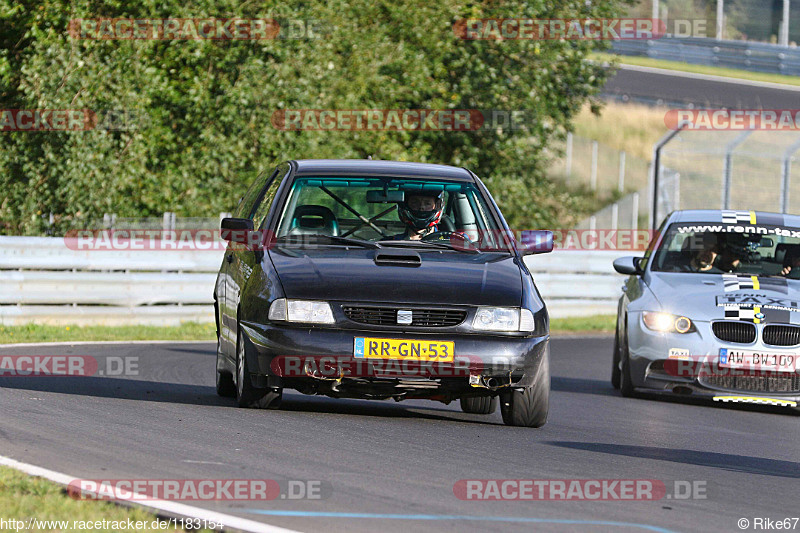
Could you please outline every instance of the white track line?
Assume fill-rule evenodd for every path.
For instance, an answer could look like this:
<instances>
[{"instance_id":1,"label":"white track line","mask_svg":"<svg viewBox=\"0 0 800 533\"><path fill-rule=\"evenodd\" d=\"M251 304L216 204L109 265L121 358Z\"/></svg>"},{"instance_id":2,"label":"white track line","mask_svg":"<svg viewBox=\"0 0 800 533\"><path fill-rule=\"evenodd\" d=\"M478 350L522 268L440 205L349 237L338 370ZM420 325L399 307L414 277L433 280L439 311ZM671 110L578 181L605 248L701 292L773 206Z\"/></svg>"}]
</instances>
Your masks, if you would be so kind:
<instances>
[{"instance_id":1,"label":"white track line","mask_svg":"<svg viewBox=\"0 0 800 533\"><path fill-rule=\"evenodd\" d=\"M195 518L224 525L225 527L252 533L299 533L299 532L259 522L179 503L162 500L149 500L146 504L133 501L125 501L125 505L134 505L167 513L178 517ZM68 485L77 478L22 462L0 455L0 465L12 468L30 475L44 478L64 486ZM108 487L109 492L112 487Z\"/></svg>"},{"instance_id":2,"label":"white track line","mask_svg":"<svg viewBox=\"0 0 800 533\"><path fill-rule=\"evenodd\" d=\"M66 341L50 342L22 343L0 344L0 348L29 347L66 346L95 345L114 345L137 344L212 344L216 342L214 339L205 341L197 340L141 340L119 341Z\"/></svg>"},{"instance_id":3,"label":"white track line","mask_svg":"<svg viewBox=\"0 0 800 533\"><path fill-rule=\"evenodd\" d=\"M655 74L717 82L766 88L776 89L795 92L800 92L800 86L785 84L742 79L730 77L695 73L666 69L631 65L620 63L617 67L622 70L628 70Z\"/></svg>"}]
</instances>

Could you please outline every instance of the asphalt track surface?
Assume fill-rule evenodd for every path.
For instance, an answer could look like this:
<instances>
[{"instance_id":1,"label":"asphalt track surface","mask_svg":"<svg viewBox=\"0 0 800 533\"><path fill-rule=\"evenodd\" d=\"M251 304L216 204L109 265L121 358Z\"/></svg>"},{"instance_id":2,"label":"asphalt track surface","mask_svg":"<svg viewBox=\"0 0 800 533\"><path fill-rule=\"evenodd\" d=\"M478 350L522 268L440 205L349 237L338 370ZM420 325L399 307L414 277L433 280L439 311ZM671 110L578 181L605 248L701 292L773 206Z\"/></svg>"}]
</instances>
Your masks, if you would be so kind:
<instances>
[{"instance_id":1,"label":"asphalt track surface","mask_svg":"<svg viewBox=\"0 0 800 533\"><path fill-rule=\"evenodd\" d=\"M609 385L611 338L558 338L552 341L552 397L549 423L541 429L504 427L499 412L488 416L463 414L456 403L337 400L286 393L282 411L240 410L214 394L214 344L123 344L1 348L0 355L91 355L103 365L106 356L138 358L138 377L4 377L0 379L0 454L82 479L230 479L321 480L330 488L321 500L201 503L196 505L299 531L462 531L466 528L497 531L736 531L739 518L798 516L797 489L800 484L800 417L775 408L681 403L657 398L623 399ZM653 479L663 481L671 495L675 480L705 482L705 499L642 501L463 501L454 497L453 486L460 479Z\"/></svg>"},{"instance_id":2,"label":"asphalt track surface","mask_svg":"<svg viewBox=\"0 0 800 533\"><path fill-rule=\"evenodd\" d=\"M636 67L621 65L619 70L607 83L603 90L604 94L618 99L656 103L674 107L691 104L702 107L715 108L721 107L737 109L796 109L800 103L800 87L769 84L752 83L740 80L730 80L713 76L707 77L667 70Z\"/></svg>"}]
</instances>

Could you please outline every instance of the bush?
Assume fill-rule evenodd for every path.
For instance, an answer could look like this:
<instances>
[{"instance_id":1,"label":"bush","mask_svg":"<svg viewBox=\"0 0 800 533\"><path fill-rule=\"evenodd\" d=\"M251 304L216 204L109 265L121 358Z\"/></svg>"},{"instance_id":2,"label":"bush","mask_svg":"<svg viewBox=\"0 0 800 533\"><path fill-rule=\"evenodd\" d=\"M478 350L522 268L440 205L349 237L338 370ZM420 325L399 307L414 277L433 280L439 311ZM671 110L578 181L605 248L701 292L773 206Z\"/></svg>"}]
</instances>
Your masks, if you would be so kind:
<instances>
[{"instance_id":1,"label":"bush","mask_svg":"<svg viewBox=\"0 0 800 533\"><path fill-rule=\"evenodd\" d=\"M164 211L175 211L180 216L207 216L231 209L257 172L280 161L295 158L375 158L444 163L469 167L486 181L514 227L564 225L574 218L580 203L543 178L548 156L545 148L566 132L573 117L606 81L607 70L584 59L599 44L586 41L468 41L457 38L452 25L460 19L493 17L578 18L619 16L620 0L588 3L581 0L554 2L542 0L475 3L452 0L332 0L328 2L285 1L271 9L227 0L200 0L191 7L176 0L115 1L100 3L88 0L0 0L0 96L3 109L90 109L97 112L124 111L136 126L132 129L67 132L7 132L0 134L0 217L7 233L41 234L53 212L56 232L88 225L106 212L126 216L158 216ZM72 39L67 31L70 19L106 17L157 18L235 17L316 20L329 31L323 39L278 39L262 41L136 41ZM525 128L466 132L281 131L270 124L274 110L301 109L447 109L526 110Z\"/></svg>"}]
</instances>

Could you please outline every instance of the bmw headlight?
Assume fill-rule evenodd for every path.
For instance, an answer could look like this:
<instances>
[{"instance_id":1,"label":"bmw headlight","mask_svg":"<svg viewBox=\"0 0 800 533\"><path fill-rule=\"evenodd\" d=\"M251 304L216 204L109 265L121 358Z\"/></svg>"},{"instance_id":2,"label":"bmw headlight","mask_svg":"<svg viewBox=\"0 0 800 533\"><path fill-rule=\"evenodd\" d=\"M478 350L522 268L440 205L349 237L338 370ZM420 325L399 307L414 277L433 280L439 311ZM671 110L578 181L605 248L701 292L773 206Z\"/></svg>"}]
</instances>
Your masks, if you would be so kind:
<instances>
[{"instance_id":1,"label":"bmw headlight","mask_svg":"<svg viewBox=\"0 0 800 533\"><path fill-rule=\"evenodd\" d=\"M334 323L334 317L329 303L322 301L310 301L281 298L273 301L270 307L268 318L273 321L285 321L303 323L317 323L330 324Z\"/></svg>"},{"instance_id":2,"label":"bmw headlight","mask_svg":"<svg viewBox=\"0 0 800 533\"><path fill-rule=\"evenodd\" d=\"M645 311L643 314L643 321L648 328L655 331L677 333L687 333L695 329L691 320L687 317L660 312L651 312Z\"/></svg>"},{"instance_id":3,"label":"bmw headlight","mask_svg":"<svg viewBox=\"0 0 800 533\"><path fill-rule=\"evenodd\" d=\"M535 325L533 315L530 310L522 308L488 307L479 307L476 312L472 325L474 330L493 331L503 331L514 332L518 331L527 332L531 332L535 330Z\"/></svg>"}]
</instances>

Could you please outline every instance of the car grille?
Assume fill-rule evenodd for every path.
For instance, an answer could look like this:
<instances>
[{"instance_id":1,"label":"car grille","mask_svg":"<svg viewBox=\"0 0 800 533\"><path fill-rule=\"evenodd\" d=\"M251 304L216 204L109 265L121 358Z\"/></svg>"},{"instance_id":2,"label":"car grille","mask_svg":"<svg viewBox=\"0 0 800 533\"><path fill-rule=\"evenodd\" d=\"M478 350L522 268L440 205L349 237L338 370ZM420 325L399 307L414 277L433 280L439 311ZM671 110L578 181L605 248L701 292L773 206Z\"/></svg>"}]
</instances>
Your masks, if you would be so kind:
<instances>
[{"instance_id":1,"label":"car grille","mask_svg":"<svg viewBox=\"0 0 800 533\"><path fill-rule=\"evenodd\" d=\"M702 382L710 386L725 389L741 391L768 392L800 392L800 374L794 373L777 373L773 376L706 376L702 378Z\"/></svg>"},{"instance_id":2,"label":"car grille","mask_svg":"<svg viewBox=\"0 0 800 533\"><path fill-rule=\"evenodd\" d=\"M756 329L754 324L740 321L723 321L713 323L712 328L714 335L719 339L723 341L737 343L752 343L756 338Z\"/></svg>"},{"instance_id":3,"label":"car grille","mask_svg":"<svg viewBox=\"0 0 800 533\"><path fill-rule=\"evenodd\" d=\"M374 325L397 325L397 313L399 309L412 310L412 320L410 327L451 327L462 323L466 317L466 311L449 309L415 309L392 307L344 306L342 309L347 318L358 323Z\"/></svg>"},{"instance_id":4,"label":"car grille","mask_svg":"<svg viewBox=\"0 0 800 533\"><path fill-rule=\"evenodd\" d=\"M800 327L784 325L769 325L764 328L762 335L763 341L766 344L780 346L792 346L800 344Z\"/></svg>"}]
</instances>

